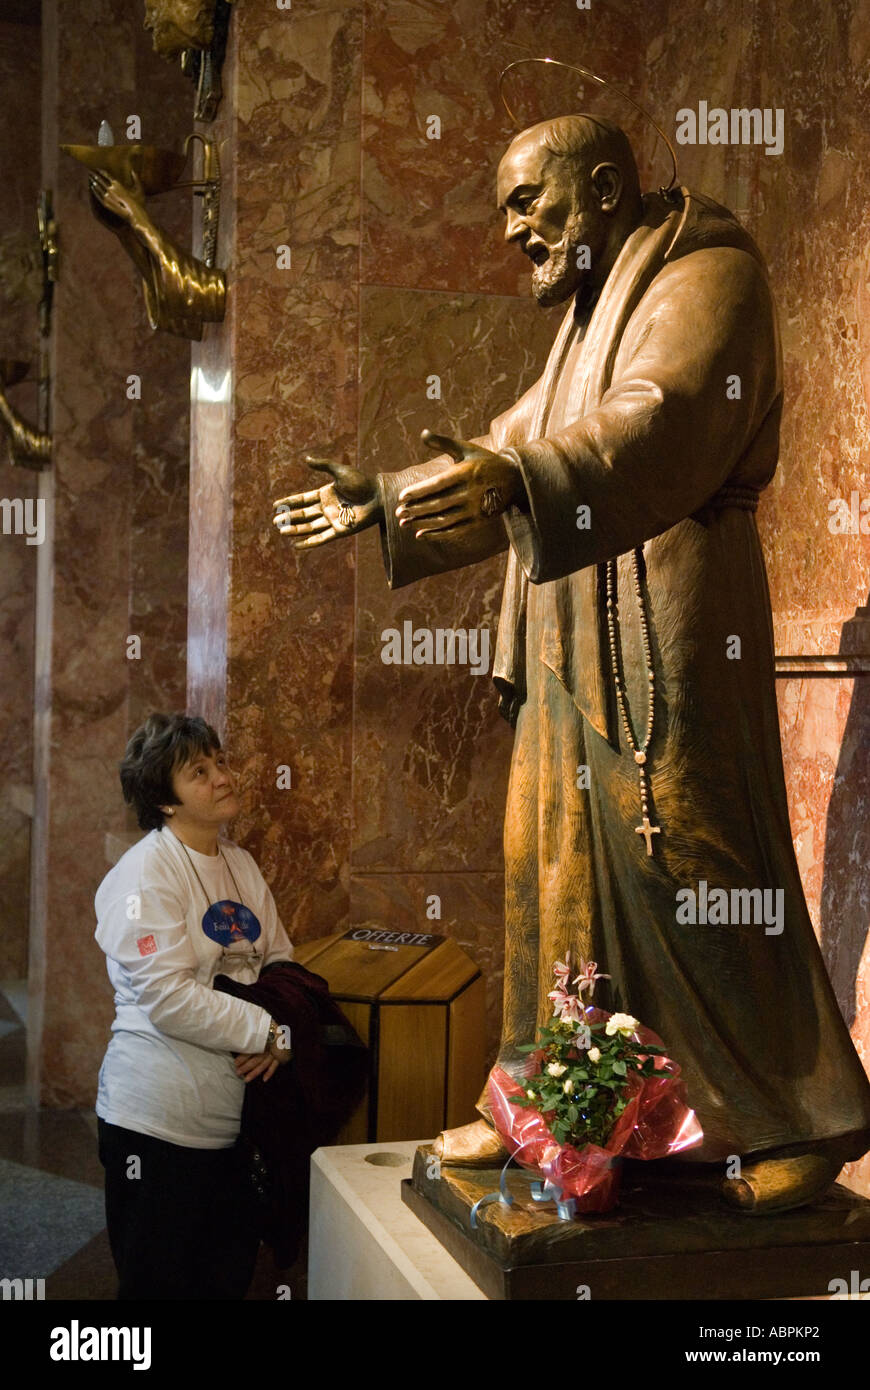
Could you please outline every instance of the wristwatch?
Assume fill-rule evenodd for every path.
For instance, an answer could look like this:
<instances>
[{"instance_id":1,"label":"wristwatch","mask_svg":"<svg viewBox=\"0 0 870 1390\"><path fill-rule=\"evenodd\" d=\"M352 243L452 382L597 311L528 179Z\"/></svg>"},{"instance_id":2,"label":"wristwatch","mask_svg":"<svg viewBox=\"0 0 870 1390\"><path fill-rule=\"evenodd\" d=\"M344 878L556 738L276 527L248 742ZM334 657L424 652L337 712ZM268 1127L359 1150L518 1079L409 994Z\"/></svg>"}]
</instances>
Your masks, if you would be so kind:
<instances>
[{"instance_id":1,"label":"wristwatch","mask_svg":"<svg viewBox=\"0 0 870 1390\"><path fill-rule=\"evenodd\" d=\"M274 1018L270 1022L267 1041L267 1050L271 1050L273 1046L277 1046L279 1042L279 1025ZM285 1053L287 1061L293 1056L292 1050L282 1045L281 1051Z\"/></svg>"}]
</instances>

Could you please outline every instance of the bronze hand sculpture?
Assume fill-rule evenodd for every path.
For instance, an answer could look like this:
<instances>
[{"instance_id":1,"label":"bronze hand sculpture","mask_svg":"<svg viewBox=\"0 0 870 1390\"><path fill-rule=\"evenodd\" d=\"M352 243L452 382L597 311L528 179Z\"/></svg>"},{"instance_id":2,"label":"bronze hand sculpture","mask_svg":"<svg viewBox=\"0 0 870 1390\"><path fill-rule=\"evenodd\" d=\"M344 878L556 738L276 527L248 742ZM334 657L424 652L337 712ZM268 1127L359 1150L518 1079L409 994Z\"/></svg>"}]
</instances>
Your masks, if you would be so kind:
<instances>
[{"instance_id":1,"label":"bronze hand sculpture","mask_svg":"<svg viewBox=\"0 0 870 1390\"><path fill-rule=\"evenodd\" d=\"M407 488L395 513L401 527L421 523L414 537L452 538L481 519L501 514L521 493L521 476L512 460L472 443L423 430L422 439L427 446L445 452L458 466L446 468L433 479ZM294 537L295 548L304 549L363 530L383 520L383 509L376 483L363 472L338 463L308 456L305 460L312 469L329 472L335 481L319 489L294 494L275 500L273 521L280 534Z\"/></svg>"},{"instance_id":2,"label":"bronze hand sculpture","mask_svg":"<svg viewBox=\"0 0 870 1390\"><path fill-rule=\"evenodd\" d=\"M178 183L187 156L146 146L62 146L63 149L91 169L89 183L93 210L98 219L115 234L142 277L144 295L150 326L188 339L200 340L204 322L221 322L225 313L226 285L224 273L210 264L215 239L213 223L207 230L205 260L182 251L152 219L145 204L149 195L184 186ZM212 144L206 143L206 160L216 157Z\"/></svg>"},{"instance_id":3,"label":"bronze hand sculpture","mask_svg":"<svg viewBox=\"0 0 870 1390\"><path fill-rule=\"evenodd\" d=\"M329 473L334 480L318 489L297 493L275 500L273 522L281 534L294 536L295 549L314 548L339 537L357 533L376 523L382 515L376 486L364 473L343 463L307 456L305 461L312 470Z\"/></svg>"}]
</instances>

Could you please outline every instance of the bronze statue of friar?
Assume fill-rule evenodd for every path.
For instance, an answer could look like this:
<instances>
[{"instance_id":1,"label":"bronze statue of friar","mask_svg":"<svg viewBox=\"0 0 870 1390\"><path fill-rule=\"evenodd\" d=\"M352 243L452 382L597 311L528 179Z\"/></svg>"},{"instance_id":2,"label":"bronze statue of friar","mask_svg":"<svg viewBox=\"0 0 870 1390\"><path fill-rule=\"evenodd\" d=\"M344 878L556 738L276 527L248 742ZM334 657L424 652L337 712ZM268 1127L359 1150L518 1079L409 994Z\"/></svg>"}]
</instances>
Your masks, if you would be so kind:
<instances>
[{"instance_id":1,"label":"bronze statue of friar","mask_svg":"<svg viewBox=\"0 0 870 1390\"><path fill-rule=\"evenodd\" d=\"M508 239L533 261L533 291L542 306L566 301L568 310L540 379L480 437L469 442L424 434L441 456L374 479L347 465L308 459L332 480L277 502L276 526L300 547L315 547L379 524L388 581L394 588L507 551L507 567L493 675L503 713L516 728L505 822L506 944L503 1028L498 1063L516 1074L524 1059L518 1050L549 1017L552 963L571 949L610 974L595 1003L632 1014L660 1034L683 1075L705 1137L683 1160L717 1166L725 1199L749 1214L801 1205L830 1187L842 1166L870 1148L870 1086L840 1013L808 915L790 832L774 686L774 655L768 586L754 511L777 466L783 376L774 305L760 251L729 210L685 188L642 195L632 147L620 127L588 114L535 124L515 137L498 167L498 203ZM443 1134L436 1147L446 1162L494 1162L503 1151L480 1098L481 1121ZM716 894L717 913L700 908Z\"/></svg>"}]
</instances>

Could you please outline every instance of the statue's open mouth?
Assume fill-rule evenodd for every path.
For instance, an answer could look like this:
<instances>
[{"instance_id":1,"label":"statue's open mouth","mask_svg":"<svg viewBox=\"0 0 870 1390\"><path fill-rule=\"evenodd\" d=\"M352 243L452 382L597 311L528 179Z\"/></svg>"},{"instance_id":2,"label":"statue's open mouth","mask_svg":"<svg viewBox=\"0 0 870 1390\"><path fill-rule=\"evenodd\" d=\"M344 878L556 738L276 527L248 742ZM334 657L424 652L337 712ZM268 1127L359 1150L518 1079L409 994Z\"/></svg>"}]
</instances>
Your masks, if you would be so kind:
<instances>
[{"instance_id":1,"label":"statue's open mouth","mask_svg":"<svg viewBox=\"0 0 870 1390\"><path fill-rule=\"evenodd\" d=\"M549 253L545 245L538 243L536 245L526 248L526 253L536 266L543 265L549 258Z\"/></svg>"}]
</instances>

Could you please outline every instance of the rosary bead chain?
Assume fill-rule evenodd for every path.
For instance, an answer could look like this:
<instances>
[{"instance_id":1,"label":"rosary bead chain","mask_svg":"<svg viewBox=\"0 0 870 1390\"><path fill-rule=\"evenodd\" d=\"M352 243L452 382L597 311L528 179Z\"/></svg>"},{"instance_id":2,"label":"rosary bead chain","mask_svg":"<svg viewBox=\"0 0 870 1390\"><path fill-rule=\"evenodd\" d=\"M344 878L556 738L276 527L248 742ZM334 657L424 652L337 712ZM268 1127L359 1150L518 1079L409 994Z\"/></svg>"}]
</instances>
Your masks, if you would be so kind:
<instances>
[{"instance_id":1,"label":"rosary bead chain","mask_svg":"<svg viewBox=\"0 0 870 1390\"><path fill-rule=\"evenodd\" d=\"M611 665L619 711L627 742L638 768L642 824L634 829L645 838L648 856L652 856L652 835L661 833L660 827L651 824L649 818L649 797L647 777L648 751L653 734L655 705L655 672L652 658L649 627L640 574L641 550L637 547L632 553L632 569L635 593L638 606L648 685L647 722L646 734L643 744L639 747L635 739L619 663L618 560L608 560L606 567L606 606Z\"/></svg>"}]
</instances>

